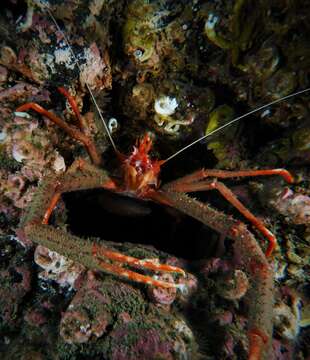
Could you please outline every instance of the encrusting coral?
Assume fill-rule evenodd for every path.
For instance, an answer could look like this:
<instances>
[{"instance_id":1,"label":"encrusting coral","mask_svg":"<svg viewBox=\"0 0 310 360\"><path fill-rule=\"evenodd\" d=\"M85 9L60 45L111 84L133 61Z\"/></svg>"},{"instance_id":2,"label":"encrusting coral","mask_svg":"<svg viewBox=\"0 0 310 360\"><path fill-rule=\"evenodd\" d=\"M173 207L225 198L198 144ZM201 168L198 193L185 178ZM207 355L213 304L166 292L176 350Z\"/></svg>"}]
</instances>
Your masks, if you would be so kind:
<instances>
[{"instance_id":1,"label":"encrusting coral","mask_svg":"<svg viewBox=\"0 0 310 360\"><path fill-rule=\"evenodd\" d=\"M146 359L246 358L249 347L248 330L253 324L266 331L271 346L268 356L283 360L295 355L299 360L307 359L308 298L305 287L307 281L310 231L309 222L309 102L306 95L290 100L225 130L165 167L164 179L174 178L204 167L229 170L289 167L296 180L296 185L288 187L276 180L257 180L234 188L241 200L276 234L278 242L273 260L267 263L247 230L229 217L222 217L221 227L226 229L215 246L217 235L210 230L202 238L201 260L189 262L152 248L131 243L104 242L98 239L62 238L55 251L55 239L42 230L36 234L43 241L34 251L32 242L20 233L19 238L13 235L22 216L27 220L33 215L27 205L40 196L40 191L66 172L75 158L87 158L87 151L46 118L36 114L15 111L21 104L35 102L63 118L71 126L79 126L73 117L74 110L54 89L59 86L66 87L84 114L81 125L95 141L99 153L106 160L104 165L116 178L121 175L115 169L102 124L89 100L87 85L93 90L103 114L121 151L127 154L130 147L147 129L155 144L152 154L165 159L181 147L226 123L234 116L272 100L309 86L309 51L307 45L309 4L292 1L283 4L278 2L238 0L231 2L153 0L115 1L11 1L5 2L0 18L0 280L0 347L9 359L47 359L53 356L66 359L102 357L115 360ZM153 265L162 262L190 271L186 278L176 275L156 273L153 279L177 285L170 288L145 287L99 272L98 259L93 257L93 243L104 245L129 256L148 259ZM58 203L51 220L57 233L72 226L64 207L71 201L65 198ZM183 247L179 229L183 216L173 214L175 224L166 239L178 250ZM46 12L46 4L60 24L79 62L79 67L66 41ZM226 203L210 195L211 202L231 213ZM183 233L190 249L195 236ZM199 202L185 197L188 209ZM241 234L250 240L245 246L236 236ZM238 234L229 240L231 226ZM208 208L211 224L216 214ZM149 276L151 271L140 269L141 274ZM198 200L209 200L204 194ZM42 181L47 175L51 182Z\"/></svg>"}]
</instances>

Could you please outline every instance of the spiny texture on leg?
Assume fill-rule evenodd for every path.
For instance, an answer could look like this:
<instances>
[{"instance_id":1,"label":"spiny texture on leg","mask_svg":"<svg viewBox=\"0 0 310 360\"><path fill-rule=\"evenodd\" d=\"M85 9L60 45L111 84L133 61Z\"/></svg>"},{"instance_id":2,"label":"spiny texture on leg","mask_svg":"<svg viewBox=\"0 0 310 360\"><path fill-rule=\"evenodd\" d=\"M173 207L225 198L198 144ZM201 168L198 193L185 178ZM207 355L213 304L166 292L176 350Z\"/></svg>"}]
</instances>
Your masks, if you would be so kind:
<instances>
[{"instance_id":1,"label":"spiny texture on leg","mask_svg":"<svg viewBox=\"0 0 310 360\"><path fill-rule=\"evenodd\" d=\"M57 116L53 113L45 109L36 103L26 103L15 110L21 112L28 110L33 110L42 115L46 117L65 131L69 135L74 139L81 142L85 147L88 153L94 164L99 165L101 161L100 155L99 155L94 142L92 138L80 130L76 127L68 124L62 119Z\"/></svg>"},{"instance_id":2,"label":"spiny texture on leg","mask_svg":"<svg viewBox=\"0 0 310 360\"><path fill-rule=\"evenodd\" d=\"M88 268L93 269L101 269L96 260L92 257L92 248L93 244L88 240L82 239L78 237L68 233L62 230L53 228L52 226L39 224L37 225L29 225L24 228L25 235L33 241L52 250L70 259L83 265Z\"/></svg>"},{"instance_id":3,"label":"spiny texture on leg","mask_svg":"<svg viewBox=\"0 0 310 360\"><path fill-rule=\"evenodd\" d=\"M19 227L21 228L28 223L40 223L43 221L44 215L48 209L55 194L56 193L60 193L73 191L86 189L90 189L104 187L104 184L111 180L105 171L95 168L91 171L79 171L67 173L59 176L46 176L38 186L37 190L33 197L32 201L21 220Z\"/></svg>"},{"instance_id":4,"label":"spiny texture on leg","mask_svg":"<svg viewBox=\"0 0 310 360\"><path fill-rule=\"evenodd\" d=\"M169 288L178 285L153 279L152 277L147 276L122 268L122 266L105 261L105 260L112 261L122 262L128 265L137 266L154 270L179 272L184 276L184 271L176 267L166 265L156 264L150 261L145 261L121 254L96 245L48 225L49 218L62 193L78 190L105 187L111 187L114 183L109 177L106 172L92 165L88 165L82 162L76 162L68 172L55 178L51 177L47 177L42 181L34 198L25 215L21 221L18 231L20 236L44 246L67 257L73 261L78 262L91 269L98 269L127 278L127 279L147 284ZM100 256L104 256L104 260L100 258Z\"/></svg>"},{"instance_id":5,"label":"spiny texture on leg","mask_svg":"<svg viewBox=\"0 0 310 360\"><path fill-rule=\"evenodd\" d=\"M249 221L254 225L268 241L269 243L265 254L268 258L272 253L277 244L275 236L265 226L262 221L258 218L241 203L233 192L223 183L216 180L206 180L198 182L191 184L178 184L177 187L169 185L169 189L172 191L183 192L192 192L201 191L216 190L229 202Z\"/></svg>"},{"instance_id":6,"label":"spiny texture on leg","mask_svg":"<svg viewBox=\"0 0 310 360\"><path fill-rule=\"evenodd\" d=\"M68 101L74 113L77 120L78 126L83 133L87 134L87 127L84 126L84 123L77 104L75 99L74 98L69 92L69 91L62 87L58 87L58 91L67 98Z\"/></svg>"},{"instance_id":7,"label":"spiny texture on leg","mask_svg":"<svg viewBox=\"0 0 310 360\"><path fill-rule=\"evenodd\" d=\"M177 187L181 185L198 183L208 178L218 178L222 179L244 177L249 177L268 176L277 175L282 177L286 182L290 183L294 183L294 177L290 172L285 169L279 168L281 169L275 169L253 170L235 170L231 171L227 170L209 169L201 169L190 174L175 180L169 183L167 188Z\"/></svg>"},{"instance_id":8,"label":"spiny texture on leg","mask_svg":"<svg viewBox=\"0 0 310 360\"><path fill-rule=\"evenodd\" d=\"M270 347L270 342L272 338L272 316L274 299L273 294L273 271L259 245L252 233L248 231L245 225L203 203L189 197L186 194L167 191L160 193L161 197L172 206L207 225L216 231L234 240L234 246L239 253L243 262L245 268L250 275L251 281L251 287L248 293L248 298L250 303L249 322L250 360L257 360L266 357Z\"/></svg>"},{"instance_id":9,"label":"spiny texture on leg","mask_svg":"<svg viewBox=\"0 0 310 360\"><path fill-rule=\"evenodd\" d=\"M156 271L169 272L173 272L181 274L185 276L184 270L178 267L173 266L165 264L161 264L153 261L150 258L149 260L145 259L138 259L134 257L122 254L111 250L101 246L100 248L99 246L94 248L95 255L100 257L100 255L109 259L135 267L148 269Z\"/></svg>"},{"instance_id":10,"label":"spiny texture on leg","mask_svg":"<svg viewBox=\"0 0 310 360\"><path fill-rule=\"evenodd\" d=\"M98 259L98 263L105 272L109 272L114 275L120 276L134 282L137 282L157 287L166 288L175 288L179 287L178 285L172 282L172 283L167 282L154 279L152 277L143 275L139 273L129 270L123 268L119 266L105 262L100 259Z\"/></svg>"},{"instance_id":11,"label":"spiny texture on leg","mask_svg":"<svg viewBox=\"0 0 310 360\"><path fill-rule=\"evenodd\" d=\"M55 193L57 185L57 177L46 176L38 186L30 204L27 208L20 221L19 228L23 228L26 224L33 223L41 223L44 215Z\"/></svg>"},{"instance_id":12,"label":"spiny texture on leg","mask_svg":"<svg viewBox=\"0 0 310 360\"><path fill-rule=\"evenodd\" d=\"M152 270L164 272L173 272L185 275L185 271L177 267L164 264L157 264L148 260L143 260L139 259L113 251L101 246L94 244L93 247L93 254L104 271L112 272L110 273L121 276L126 278L132 281L163 288L174 288L181 287L173 282L168 282L155 279L149 276L146 276L128 269L124 268L120 265L112 264L106 262L106 259L113 260L120 264Z\"/></svg>"},{"instance_id":13,"label":"spiny texture on leg","mask_svg":"<svg viewBox=\"0 0 310 360\"><path fill-rule=\"evenodd\" d=\"M223 183L217 181L217 178L226 179L224 178L245 177L252 177L261 176L278 175L283 177L283 179L289 183L293 183L294 179L290 172L285 169L252 170L229 171L220 170L199 169L200 170L171 182L165 185L165 189L174 192L190 192L214 190L218 190L223 197L239 210L241 214L247 218L257 229L268 240L269 244L265 254L268 258L272 253L277 244L276 237L267 229L262 221L253 214L243 205L229 188ZM212 180L205 180L211 177L215 178Z\"/></svg>"},{"instance_id":14,"label":"spiny texture on leg","mask_svg":"<svg viewBox=\"0 0 310 360\"><path fill-rule=\"evenodd\" d=\"M81 264L90 269L104 271L116 276L120 276L126 279L134 282L138 282L150 285L166 288L178 287L178 285L174 283L170 283L154 279L151 277L143 275L102 260L96 254L101 254L101 247L93 242L78 237L70 234L62 230L51 227L53 226L37 224L39 225L29 225L24 228L25 235L32 240L72 260ZM126 255L119 254L123 257L126 257Z\"/></svg>"}]
</instances>

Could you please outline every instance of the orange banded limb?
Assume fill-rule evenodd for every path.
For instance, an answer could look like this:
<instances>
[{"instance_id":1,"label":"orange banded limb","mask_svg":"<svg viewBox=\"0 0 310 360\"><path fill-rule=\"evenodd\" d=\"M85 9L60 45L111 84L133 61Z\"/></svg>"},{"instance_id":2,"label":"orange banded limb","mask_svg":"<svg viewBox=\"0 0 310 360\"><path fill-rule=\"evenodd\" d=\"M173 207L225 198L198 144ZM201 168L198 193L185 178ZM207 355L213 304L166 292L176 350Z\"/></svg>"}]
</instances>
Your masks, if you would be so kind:
<instances>
[{"instance_id":1,"label":"orange banded limb","mask_svg":"<svg viewBox=\"0 0 310 360\"><path fill-rule=\"evenodd\" d=\"M87 130L84 123L81 115L77 104L75 100L68 91L63 87L57 87L58 91L64 96L65 96L71 107L74 113L76 118L78 121L79 129L85 133L88 132L85 130Z\"/></svg>"},{"instance_id":2,"label":"orange banded limb","mask_svg":"<svg viewBox=\"0 0 310 360\"><path fill-rule=\"evenodd\" d=\"M48 225L49 219L60 198L61 194L60 192L56 192L53 196L44 215L43 217L42 224Z\"/></svg>"},{"instance_id":3,"label":"orange banded limb","mask_svg":"<svg viewBox=\"0 0 310 360\"><path fill-rule=\"evenodd\" d=\"M294 183L294 177L290 172L282 168L277 169L252 170L244 170L230 171L213 169L209 170L202 169L195 172L189 175L185 176L170 183L172 187L173 186L177 186L185 184L190 184L195 183L210 177L218 178L223 179L228 178L247 177L266 176L277 175L282 177L286 182L290 183Z\"/></svg>"},{"instance_id":4,"label":"orange banded limb","mask_svg":"<svg viewBox=\"0 0 310 360\"><path fill-rule=\"evenodd\" d=\"M59 200L61 196L62 192L56 192L49 203L47 208L45 212L41 223L47 225L49 222L50 217ZM107 182L109 188L110 181ZM104 186L102 186L102 188L107 188ZM112 181L111 182L112 184Z\"/></svg>"},{"instance_id":5,"label":"orange banded limb","mask_svg":"<svg viewBox=\"0 0 310 360\"><path fill-rule=\"evenodd\" d=\"M144 259L139 259L129 256L101 247L95 246L94 249L94 255L97 256L99 255L104 257L118 262L123 263L136 267L144 268L156 271L171 272L179 273L183 276L185 276L184 270L178 267L172 266L170 265L157 263L153 261Z\"/></svg>"},{"instance_id":6,"label":"orange banded limb","mask_svg":"<svg viewBox=\"0 0 310 360\"><path fill-rule=\"evenodd\" d=\"M262 359L262 355L264 348L266 344L269 340L268 336L261 331L257 329L253 329L251 330L250 330L248 335L249 339L249 353L248 360L258 360Z\"/></svg>"},{"instance_id":7,"label":"orange banded limb","mask_svg":"<svg viewBox=\"0 0 310 360\"><path fill-rule=\"evenodd\" d=\"M272 337L272 312L274 301L274 278L273 267L271 266L254 236L243 223L215 209L207 204L192 198L186 194L179 191L174 191L170 185L167 189L165 185L163 188L156 193L152 194L152 198L160 202L171 204L172 207L192 217L218 232L228 237L233 240L233 246L236 248L241 261L249 276L250 285L247 293L248 313L248 322L249 348L250 360L260 360L265 359L269 350ZM155 194L160 194L159 198Z\"/></svg>"},{"instance_id":8,"label":"orange banded limb","mask_svg":"<svg viewBox=\"0 0 310 360\"><path fill-rule=\"evenodd\" d=\"M132 281L154 286L164 288L178 288L182 286L179 284L171 283L155 279L149 276L146 276L124 268L118 265L111 264L104 261L99 256L104 256L110 259L110 260L114 260L131 265L137 266L137 262L141 262L141 260L105 249L101 247L94 243L93 246L93 255L97 260L99 264L103 270L118 276L124 277ZM142 266L149 269L154 269L153 265L156 266L156 270L165 271L171 271L178 272L184 274L183 270L175 267L171 267L168 265L159 265L152 263L146 264L149 262L145 262ZM152 264L149 268L149 264ZM161 268L164 266L165 269Z\"/></svg>"},{"instance_id":9,"label":"orange banded limb","mask_svg":"<svg viewBox=\"0 0 310 360\"><path fill-rule=\"evenodd\" d=\"M186 184L177 183L179 184L172 184L169 188L170 190L180 192L187 192L204 191L211 190L215 189L219 191L224 198L228 201L259 230L262 234L269 242L269 244L265 254L268 258L272 253L277 243L276 238L255 215L251 212L240 202L232 191L224 184L220 182L214 181L201 181L199 182Z\"/></svg>"},{"instance_id":10,"label":"orange banded limb","mask_svg":"<svg viewBox=\"0 0 310 360\"><path fill-rule=\"evenodd\" d=\"M67 172L55 178L53 177L46 177L43 181L36 195L39 199L35 203L41 203L35 213L29 221L34 221L35 223L48 224L51 215L60 198L62 193L80 190L95 189L95 188L114 189L116 185L113 180L109 177L105 171L78 158L70 167Z\"/></svg>"},{"instance_id":11,"label":"orange banded limb","mask_svg":"<svg viewBox=\"0 0 310 360\"><path fill-rule=\"evenodd\" d=\"M94 164L98 165L101 163L101 159L98 153L94 143L90 137L86 135L76 127L68 125L66 122L51 112L45 109L38 104L31 102L32 103L27 103L21 106L16 109L17 112L21 112L29 110L33 110L42 115L46 117L66 132L70 136L74 139L81 142L85 147L88 153Z\"/></svg>"}]
</instances>

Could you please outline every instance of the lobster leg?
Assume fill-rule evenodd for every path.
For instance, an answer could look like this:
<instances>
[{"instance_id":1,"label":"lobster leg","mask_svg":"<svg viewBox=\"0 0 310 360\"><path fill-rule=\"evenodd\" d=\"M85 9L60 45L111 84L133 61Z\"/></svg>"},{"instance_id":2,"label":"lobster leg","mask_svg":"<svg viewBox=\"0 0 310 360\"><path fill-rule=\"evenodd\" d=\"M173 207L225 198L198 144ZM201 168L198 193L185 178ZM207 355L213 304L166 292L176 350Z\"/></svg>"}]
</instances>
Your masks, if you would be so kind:
<instances>
[{"instance_id":1,"label":"lobster leg","mask_svg":"<svg viewBox=\"0 0 310 360\"><path fill-rule=\"evenodd\" d=\"M166 288L177 287L179 285L157 280L151 277L142 275L126 269L119 265L111 264L110 261L117 261L118 263L157 271L172 272L176 272L184 275L184 271L178 267L155 263L150 260L143 260L124 255L88 241L72 235L62 230L54 228L48 224L50 216L62 193L67 192L85 189L100 188L111 188L113 183L105 171L99 169L92 165L78 162L66 173L60 176L56 179L53 177L47 177L43 180L34 196L32 203L28 208L20 223L20 227L17 232L19 236L24 237L42 245L90 268L103 270L109 273L126 278L133 281ZM103 257L110 262L104 261Z\"/></svg>"},{"instance_id":2,"label":"lobster leg","mask_svg":"<svg viewBox=\"0 0 310 360\"><path fill-rule=\"evenodd\" d=\"M58 91L67 98L67 100L69 103L73 111L78 122L78 127L79 125L80 130L86 134L88 130L84 123L77 104L75 100L67 90L63 87L58 87Z\"/></svg>"},{"instance_id":3,"label":"lobster leg","mask_svg":"<svg viewBox=\"0 0 310 360\"><path fill-rule=\"evenodd\" d=\"M84 125L76 103L73 97L63 88L57 89L65 96L66 96L78 120L79 129L72 125L68 125L65 121L57 116L53 113L45 109L36 103L27 103L17 108L16 111L22 112L28 110L33 110L42 115L46 117L66 132L70 136L74 139L81 142L85 147L93 163L97 165L101 164L101 159L98 153L95 145L93 140L87 133L86 128Z\"/></svg>"},{"instance_id":4,"label":"lobster leg","mask_svg":"<svg viewBox=\"0 0 310 360\"><path fill-rule=\"evenodd\" d=\"M230 171L226 170L208 169L202 169L178 179L169 183L169 187L173 185L175 188L180 185L189 184L195 183L210 177L223 179L226 178L249 177L277 175L283 177L284 180L289 183L293 183L294 179L291 173L285 169L281 168L277 169L273 169L253 170L238 170Z\"/></svg>"},{"instance_id":5,"label":"lobster leg","mask_svg":"<svg viewBox=\"0 0 310 360\"><path fill-rule=\"evenodd\" d=\"M155 192L149 195L153 200L169 205L207 225L216 231L225 235L234 240L234 245L240 254L245 270L249 273L251 284L248 294L250 304L248 328L249 328L249 360L262 360L269 350L272 331L273 291L273 271L254 236L246 227L243 223L237 221L223 213L218 211L207 205L189 197L184 193L176 192L169 190L165 186L163 191Z\"/></svg>"},{"instance_id":6,"label":"lobster leg","mask_svg":"<svg viewBox=\"0 0 310 360\"><path fill-rule=\"evenodd\" d=\"M172 191L183 192L191 192L213 190L218 190L223 197L228 201L258 229L267 239L269 242L269 244L265 254L268 258L272 253L277 243L276 238L255 215L251 212L243 205L229 188L224 184L215 180L211 180L209 181L202 181L191 184L179 184L176 186L171 186L168 188Z\"/></svg>"},{"instance_id":7,"label":"lobster leg","mask_svg":"<svg viewBox=\"0 0 310 360\"><path fill-rule=\"evenodd\" d=\"M204 180L208 177L226 178L237 177L250 177L255 176L278 175L282 176L287 182L292 183L293 181L293 177L287 170L283 169L259 170L246 170L236 171L214 170L205 170L203 169L176 180L166 185L165 188L176 192L191 192L212 190L215 189L219 191L224 198L228 201L258 229L262 234L270 242L265 254L268 258L272 253L277 244L275 236L267 229L263 223L242 204L228 187L222 183L215 180Z\"/></svg>"}]
</instances>

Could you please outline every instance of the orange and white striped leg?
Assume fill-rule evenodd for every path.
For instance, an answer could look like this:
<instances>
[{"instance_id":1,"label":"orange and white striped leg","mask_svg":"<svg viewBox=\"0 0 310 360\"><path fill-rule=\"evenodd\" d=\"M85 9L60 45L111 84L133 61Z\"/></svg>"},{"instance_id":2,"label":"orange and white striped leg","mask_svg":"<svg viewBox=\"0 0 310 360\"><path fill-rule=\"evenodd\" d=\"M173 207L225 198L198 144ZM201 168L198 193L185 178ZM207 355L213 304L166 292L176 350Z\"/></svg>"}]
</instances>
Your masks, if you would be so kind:
<instances>
[{"instance_id":1,"label":"orange and white striped leg","mask_svg":"<svg viewBox=\"0 0 310 360\"><path fill-rule=\"evenodd\" d=\"M181 286L179 284L171 283L163 281L157 280L149 276L146 276L124 268L120 265L115 265L107 262L102 259L103 258L116 261L120 263L156 271L171 272L178 273L185 277L185 273L183 269L165 264L158 264L150 260L143 260L139 259L116 252L109 250L94 243L93 246L93 255L97 260L103 270L113 273L113 274L121 276L133 281L142 283L158 287L169 288L178 288Z\"/></svg>"}]
</instances>

